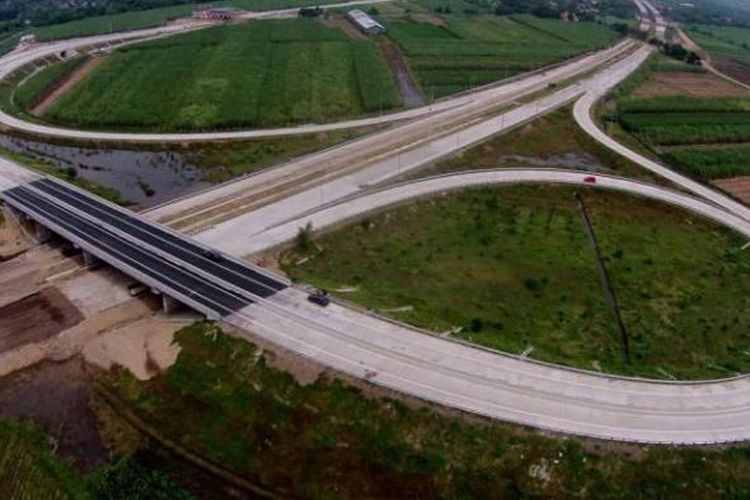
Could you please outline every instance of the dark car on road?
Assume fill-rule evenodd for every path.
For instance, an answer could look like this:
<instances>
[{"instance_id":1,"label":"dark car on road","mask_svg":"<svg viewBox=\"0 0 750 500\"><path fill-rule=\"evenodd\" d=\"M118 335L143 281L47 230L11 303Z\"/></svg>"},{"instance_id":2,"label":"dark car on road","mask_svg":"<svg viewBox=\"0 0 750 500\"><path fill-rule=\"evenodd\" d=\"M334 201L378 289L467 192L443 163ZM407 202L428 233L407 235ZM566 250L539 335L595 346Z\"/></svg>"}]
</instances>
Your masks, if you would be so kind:
<instances>
[{"instance_id":1,"label":"dark car on road","mask_svg":"<svg viewBox=\"0 0 750 500\"><path fill-rule=\"evenodd\" d=\"M319 290L309 295L308 298L309 301L322 307L325 307L330 304L330 298L326 290Z\"/></svg>"}]
</instances>

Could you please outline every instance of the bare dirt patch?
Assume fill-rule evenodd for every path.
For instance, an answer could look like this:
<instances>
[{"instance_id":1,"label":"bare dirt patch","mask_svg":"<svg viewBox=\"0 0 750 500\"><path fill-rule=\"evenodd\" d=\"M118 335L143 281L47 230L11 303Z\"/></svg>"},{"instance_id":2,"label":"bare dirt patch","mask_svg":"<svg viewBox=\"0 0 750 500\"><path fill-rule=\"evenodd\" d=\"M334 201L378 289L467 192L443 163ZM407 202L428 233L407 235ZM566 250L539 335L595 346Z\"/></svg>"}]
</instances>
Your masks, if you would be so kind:
<instances>
[{"instance_id":1,"label":"bare dirt patch","mask_svg":"<svg viewBox=\"0 0 750 500\"><path fill-rule=\"evenodd\" d=\"M750 203L750 176L743 176L717 180L711 181L715 186L725 191L740 200L746 203Z\"/></svg>"},{"instance_id":2,"label":"bare dirt patch","mask_svg":"<svg viewBox=\"0 0 750 500\"><path fill-rule=\"evenodd\" d=\"M634 92L634 96L644 98L660 96L720 97L746 96L750 95L750 91L721 78L709 73L664 72L660 72L655 74L643 85Z\"/></svg>"},{"instance_id":3,"label":"bare dirt patch","mask_svg":"<svg viewBox=\"0 0 750 500\"><path fill-rule=\"evenodd\" d=\"M4 352L29 343L38 342L49 338L81 322L84 318L80 311L56 287L50 287L0 308L0 352Z\"/></svg>"},{"instance_id":4,"label":"bare dirt patch","mask_svg":"<svg viewBox=\"0 0 750 500\"><path fill-rule=\"evenodd\" d=\"M424 99L417 84L409 71L401 53L395 45L389 41L384 41L379 45L385 57L398 88L404 105L408 107L416 107L424 104Z\"/></svg>"},{"instance_id":5,"label":"bare dirt patch","mask_svg":"<svg viewBox=\"0 0 750 500\"><path fill-rule=\"evenodd\" d=\"M89 406L90 388L95 373L92 368L84 364L78 357L63 363L46 362L0 379L0 418L31 418L40 424L50 437L57 452L71 459L84 470L89 470L107 461L108 452L99 434L96 419Z\"/></svg>"},{"instance_id":6,"label":"bare dirt patch","mask_svg":"<svg viewBox=\"0 0 750 500\"><path fill-rule=\"evenodd\" d=\"M41 116L63 95L84 78L100 64L105 58L101 56L92 56L72 72L51 90L46 97L30 110L31 114L35 116Z\"/></svg>"},{"instance_id":7,"label":"bare dirt patch","mask_svg":"<svg viewBox=\"0 0 750 500\"><path fill-rule=\"evenodd\" d=\"M191 324L190 320L176 320L161 316L155 316L142 319L107 332L91 340L83 349L83 355L88 362L105 369L110 368L114 363L126 367L138 380L147 380L173 365L180 351L179 345L173 342L176 331Z\"/></svg>"},{"instance_id":8,"label":"bare dirt patch","mask_svg":"<svg viewBox=\"0 0 750 500\"><path fill-rule=\"evenodd\" d=\"M23 229L16 221L14 217L6 211L1 224L0 222L0 261L7 260L23 252L29 248L30 244L29 240ZM1 211L5 208L0 208Z\"/></svg>"}]
</instances>

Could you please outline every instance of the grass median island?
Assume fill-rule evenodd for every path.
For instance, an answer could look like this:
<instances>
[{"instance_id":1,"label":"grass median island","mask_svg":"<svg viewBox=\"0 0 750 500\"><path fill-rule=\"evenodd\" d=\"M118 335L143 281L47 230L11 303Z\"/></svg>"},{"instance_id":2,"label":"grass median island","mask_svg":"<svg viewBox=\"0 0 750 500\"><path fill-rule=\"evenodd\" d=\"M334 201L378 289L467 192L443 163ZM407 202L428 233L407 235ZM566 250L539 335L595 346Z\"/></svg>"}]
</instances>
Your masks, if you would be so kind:
<instances>
[{"instance_id":1,"label":"grass median island","mask_svg":"<svg viewBox=\"0 0 750 500\"><path fill-rule=\"evenodd\" d=\"M332 290L357 286L355 293L341 293L342 297L438 333L460 328L455 337L515 354L526 352L533 358L587 369L657 378L697 379L723 377L750 372L750 319L742 312L750 306L750 254L739 249L745 241L731 233L699 218L654 202L615 193L586 190L585 195L631 338L632 365L621 365L619 340L606 307L581 215L570 188L546 186L520 186L461 192L399 208L318 238L315 245L322 251L302 252L294 249L282 257L284 268L292 278Z\"/></svg>"},{"instance_id":2,"label":"grass median island","mask_svg":"<svg viewBox=\"0 0 750 500\"><path fill-rule=\"evenodd\" d=\"M426 96L436 98L502 79L570 57L583 52L605 47L617 40L617 34L607 26L591 23L569 23L523 15L508 17L486 16L457 16L446 16L442 24L419 22L401 18L385 19L391 37L400 47Z\"/></svg>"},{"instance_id":3,"label":"grass median island","mask_svg":"<svg viewBox=\"0 0 750 500\"><path fill-rule=\"evenodd\" d=\"M278 126L327 121L383 111L400 106L400 100L385 59L371 40L350 40L343 32L309 19L259 21L213 28L125 47L115 51L99 66L53 104L42 116L49 121L75 127L156 131L170 130L195 131Z\"/></svg>"},{"instance_id":4,"label":"grass median island","mask_svg":"<svg viewBox=\"0 0 750 500\"><path fill-rule=\"evenodd\" d=\"M750 493L750 454L747 448L732 448L719 451L690 449L627 447L618 454L596 454L585 451L581 440L550 438L512 426L444 414L428 407L411 408L390 398L372 399L345 382L324 376L306 385L300 385L291 375L271 366L275 354L242 340L228 336L211 323L199 323L178 332L176 339L182 350L175 365L150 381L140 382L122 369L113 369L100 378L98 386L119 401L119 405L166 438L244 478L287 497L381 498L394 496L414 498L482 498L553 497L628 498L636 491L647 497L735 495L739 497ZM636 459L622 458L634 452Z\"/></svg>"}]
</instances>

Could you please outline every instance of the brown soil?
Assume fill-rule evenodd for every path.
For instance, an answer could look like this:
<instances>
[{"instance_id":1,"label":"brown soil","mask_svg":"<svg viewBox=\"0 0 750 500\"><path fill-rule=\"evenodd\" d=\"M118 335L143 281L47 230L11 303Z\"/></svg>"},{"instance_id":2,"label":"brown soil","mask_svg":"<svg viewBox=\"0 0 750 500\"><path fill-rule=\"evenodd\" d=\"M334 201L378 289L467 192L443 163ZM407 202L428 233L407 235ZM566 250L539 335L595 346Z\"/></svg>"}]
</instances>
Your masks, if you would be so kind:
<instances>
[{"instance_id":1,"label":"brown soil","mask_svg":"<svg viewBox=\"0 0 750 500\"><path fill-rule=\"evenodd\" d=\"M750 203L750 176L741 176L743 177L738 177L716 180L715 179L712 183L716 186L732 195L745 203Z\"/></svg>"},{"instance_id":2,"label":"brown soil","mask_svg":"<svg viewBox=\"0 0 750 500\"><path fill-rule=\"evenodd\" d=\"M41 425L53 440L58 453L73 460L78 466L85 470L90 470L106 461L108 457L108 452L99 434L96 420L89 406L90 388L94 374L92 369L77 358L63 363L46 362L0 379L0 418L31 418Z\"/></svg>"},{"instance_id":3,"label":"brown soil","mask_svg":"<svg viewBox=\"0 0 750 500\"><path fill-rule=\"evenodd\" d=\"M31 244L24 231L11 215L7 212L4 213L4 222L0 223L0 261L8 260L28 249ZM5 210L4 207L0 207L0 210Z\"/></svg>"},{"instance_id":4,"label":"brown soil","mask_svg":"<svg viewBox=\"0 0 750 500\"><path fill-rule=\"evenodd\" d=\"M635 97L676 96L705 97L723 97L746 96L750 95L750 91L709 73L665 72L660 72L655 74L634 92Z\"/></svg>"},{"instance_id":5,"label":"brown soil","mask_svg":"<svg viewBox=\"0 0 750 500\"><path fill-rule=\"evenodd\" d=\"M84 319L81 313L57 288L49 287L22 299L16 301L0 308L0 352L4 352L29 343L39 342L49 338L79 323Z\"/></svg>"},{"instance_id":6,"label":"brown soil","mask_svg":"<svg viewBox=\"0 0 750 500\"><path fill-rule=\"evenodd\" d=\"M102 62L104 58L100 56L92 56L71 73L52 89L44 99L43 99L30 110L31 114L35 116L41 116L63 95L84 78Z\"/></svg>"}]
</instances>

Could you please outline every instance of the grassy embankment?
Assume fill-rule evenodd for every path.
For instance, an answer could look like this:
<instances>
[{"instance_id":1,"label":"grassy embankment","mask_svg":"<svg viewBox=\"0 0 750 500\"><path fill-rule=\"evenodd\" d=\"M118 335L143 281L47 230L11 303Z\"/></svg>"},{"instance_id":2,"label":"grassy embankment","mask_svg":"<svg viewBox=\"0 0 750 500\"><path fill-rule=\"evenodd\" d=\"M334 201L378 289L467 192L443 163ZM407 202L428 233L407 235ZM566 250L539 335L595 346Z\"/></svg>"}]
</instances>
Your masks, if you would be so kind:
<instances>
[{"instance_id":1,"label":"grassy embankment","mask_svg":"<svg viewBox=\"0 0 750 500\"><path fill-rule=\"evenodd\" d=\"M399 17L385 19L391 37L401 48L425 95L436 98L501 79L564 59L583 52L603 47L616 41L617 34L607 26L590 23L571 23L522 15L510 17L468 16L445 16L444 25L424 22L407 21Z\"/></svg>"},{"instance_id":2,"label":"grassy embankment","mask_svg":"<svg viewBox=\"0 0 750 500\"><path fill-rule=\"evenodd\" d=\"M704 220L647 200L597 190L585 191L593 221L631 339L632 364L624 367L620 360L619 341L606 306L578 206L572 196L573 188L541 186L473 190L397 209L320 237L316 242L322 252L294 250L282 257L284 268L293 278L332 290L354 286L358 290L341 296L437 333L459 328L456 337L516 354L529 350L532 358L589 369L658 378L698 379L729 376L750 371L750 360L745 347L750 339L750 319L739 312L750 306L750 255L740 250L745 240Z\"/></svg>"},{"instance_id":3,"label":"grassy embankment","mask_svg":"<svg viewBox=\"0 0 750 500\"><path fill-rule=\"evenodd\" d=\"M329 28L312 19L259 21L231 26L224 26L130 46L116 51L80 83L63 96L45 113L44 118L57 123L81 127L147 130L207 130L290 125L303 122L317 122L388 110L401 104L385 60L371 40L352 40L339 30ZM175 81L183 82L177 89L174 85Z\"/></svg>"},{"instance_id":4,"label":"grassy embankment","mask_svg":"<svg viewBox=\"0 0 750 500\"><path fill-rule=\"evenodd\" d=\"M696 43L710 55L712 59L726 60L732 61L750 73L750 29L747 29L725 26L692 25L687 28L687 32Z\"/></svg>"},{"instance_id":5,"label":"grassy embankment","mask_svg":"<svg viewBox=\"0 0 750 500\"><path fill-rule=\"evenodd\" d=\"M531 168L535 167L570 168L603 172L655 181L654 177L646 171L623 157L602 146L587 134L576 124L570 107L566 107L531 122L509 133L492 138L453 157L438 162L430 168L419 172L418 177L437 174L470 170L500 168Z\"/></svg>"},{"instance_id":6,"label":"grassy embankment","mask_svg":"<svg viewBox=\"0 0 750 500\"><path fill-rule=\"evenodd\" d=\"M555 439L516 427L441 413L428 407L413 408L393 399L370 399L342 381L323 377L303 387L292 376L269 365L274 355L240 339L231 338L206 322L183 330L176 335L182 349L175 366L148 382L140 382L122 370L112 370L99 381L100 387L120 401L119 406L173 442L231 470L254 483L281 492L284 497L314 497L369 498L397 496L413 498L493 498L540 497L629 498L636 492L645 497L673 498L746 495L750 493L750 451L745 447L712 450L614 446L615 452L588 452L579 439ZM188 472L172 469L179 481ZM589 451L599 447L593 443L588 444Z\"/></svg>"}]
</instances>

